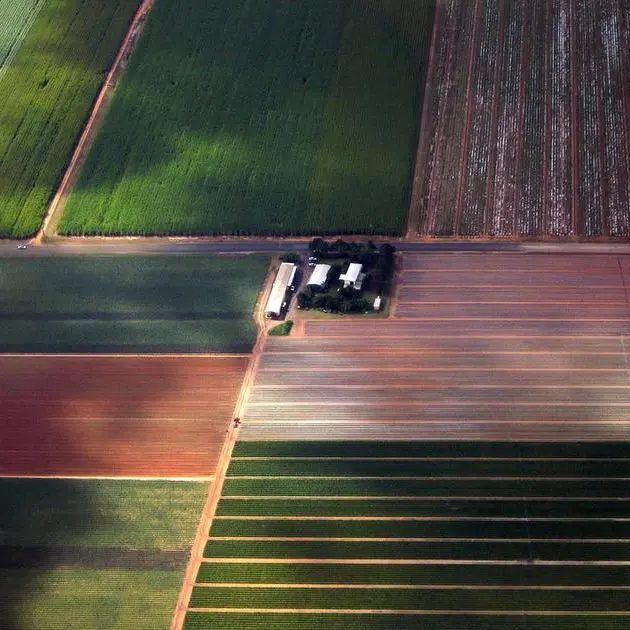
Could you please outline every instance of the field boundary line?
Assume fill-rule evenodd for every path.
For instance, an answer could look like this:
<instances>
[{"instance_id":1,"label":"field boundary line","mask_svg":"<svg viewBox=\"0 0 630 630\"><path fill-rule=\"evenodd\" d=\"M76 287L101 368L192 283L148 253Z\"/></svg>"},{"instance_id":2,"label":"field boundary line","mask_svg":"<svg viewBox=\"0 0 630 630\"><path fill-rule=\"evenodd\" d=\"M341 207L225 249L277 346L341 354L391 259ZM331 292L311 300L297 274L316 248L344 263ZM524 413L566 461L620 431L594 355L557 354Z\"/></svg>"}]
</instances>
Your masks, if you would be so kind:
<instances>
[{"instance_id":1,"label":"field boundary line","mask_svg":"<svg viewBox=\"0 0 630 630\"><path fill-rule=\"evenodd\" d=\"M490 590L504 590L508 591L529 590L556 590L583 591L630 590L630 586L621 585L617 586L559 585L547 585L543 584L527 586L521 585L509 585L447 584L396 584L310 583L255 583L233 582L200 582L195 585L199 588L245 588L260 589L267 588L290 589L326 589L330 590L339 589L374 590L475 590L479 591Z\"/></svg>"},{"instance_id":2,"label":"field boundary line","mask_svg":"<svg viewBox=\"0 0 630 630\"><path fill-rule=\"evenodd\" d=\"M415 615L419 616L428 615L450 616L461 615L490 616L539 616L552 617L556 616L587 617L591 616L604 617L627 616L630 612L630 605L628 611L593 611L531 610L473 610L465 609L461 610L415 609L350 609L318 608L223 608L201 607L189 608L193 612L252 614L337 614L360 615L380 614L395 615Z\"/></svg>"},{"instance_id":3,"label":"field boundary line","mask_svg":"<svg viewBox=\"0 0 630 630\"><path fill-rule=\"evenodd\" d=\"M234 422L230 426L220 455L215 474L215 481L212 485L197 530L185 576L171 623L170 630L182 630L199 568L203 559L203 554L217 506L222 498L223 485L230 461L231 455L237 440L240 427ZM245 409L249 393L252 387L266 338L266 329L263 309L271 289L274 269L274 259L272 259L265 279L257 297L253 312L253 316L258 332L255 344L250 355L248 364L234 410L234 418L241 418Z\"/></svg>"},{"instance_id":4,"label":"field boundary line","mask_svg":"<svg viewBox=\"0 0 630 630\"><path fill-rule=\"evenodd\" d=\"M43 475L0 473L0 479L27 479L48 480L52 479L63 480L96 480L151 481L182 482L214 482L216 476L184 476L180 477L174 476L146 476L112 475L61 475L57 474Z\"/></svg>"},{"instance_id":5,"label":"field boundary line","mask_svg":"<svg viewBox=\"0 0 630 630\"><path fill-rule=\"evenodd\" d=\"M41 245L45 238L56 236L56 225L65 206L65 202L92 145L117 79L117 75L124 70L124 65L136 44L138 35L146 17L153 5L154 0L143 0L133 18L112 65L100 89L87 121L73 151L72 156L63 176L60 184L48 208L41 225L31 243ZM53 229L53 234L48 234L49 227Z\"/></svg>"},{"instance_id":6,"label":"field boundary line","mask_svg":"<svg viewBox=\"0 0 630 630\"><path fill-rule=\"evenodd\" d=\"M436 543L440 542L451 543L537 543L545 542L568 543L627 544L630 539L601 539L581 538L577 539L565 538L547 538L533 537L505 538L489 537L485 538L475 537L327 537L255 536L210 536L207 541L241 541L245 542L253 541L294 542L365 542L369 543L426 542Z\"/></svg>"},{"instance_id":7,"label":"field boundary line","mask_svg":"<svg viewBox=\"0 0 630 630\"><path fill-rule=\"evenodd\" d=\"M420 222L422 181L425 172L428 152L428 148L431 138L428 127L427 118L429 87L431 79L435 71L436 59L436 48L440 27L442 23L443 4L437 1L435 9L431 40L430 50L422 88L423 102L419 112L420 118L420 128L418 132L418 141L414 157L413 173L410 174L411 192L409 199L409 206L407 214L406 230L403 239L408 240L412 239L420 234L421 230Z\"/></svg>"},{"instance_id":8,"label":"field boundary line","mask_svg":"<svg viewBox=\"0 0 630 630\"><path fill-rule=\"evenodd\" d=\"M447 565L504 566L564 566L568 567L579 566L630 566L630 561L608 560L589 560L585 561L567 560L536 560L532 561L528 559L514 560L481 560L471 559L467 560L451 559L402 559L382 558L378 559L348 558L331 559L327 558L261 558L233 557L222 557L210 558L204 557L201 562L212 564L301 564L324 565L337 564L350 565Z\"/></svg>"},{"instance_id":9,"label":"field boundary line","mask_svg":"<svg viewBox=\"0 0 630 630\"><path fill-rule=\"evenodd\" d=\"M478 517L464 516L460 517L440 516L289 516L285 515L271 516L254 516L250 515L236 516L225 515L223 516L215 516L213 520L254 521L274 521L278 520L295 521L383 521L396 522L400 521L459 522L514 522L518 523L541 522L561 523L568 522L619 522L630 523L630 518L618 517L535 517Z\"/></svg>"}]
</instances>

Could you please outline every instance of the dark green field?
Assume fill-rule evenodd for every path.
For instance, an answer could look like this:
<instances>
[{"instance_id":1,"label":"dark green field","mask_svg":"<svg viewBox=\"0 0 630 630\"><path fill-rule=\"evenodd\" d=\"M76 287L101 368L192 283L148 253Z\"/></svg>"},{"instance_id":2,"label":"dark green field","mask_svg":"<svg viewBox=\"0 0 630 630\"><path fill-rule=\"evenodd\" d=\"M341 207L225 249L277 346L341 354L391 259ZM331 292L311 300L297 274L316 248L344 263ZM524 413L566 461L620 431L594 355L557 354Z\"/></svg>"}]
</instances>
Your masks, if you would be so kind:
<instances>
[{"instance_id":1,"label":"dark green field","mask_svg":"<svg viewBox=\"0 0 630 630\"><path fill-rule=\"evenodd\" d=\"M140 42L115 93L114 101L58 228L65 234L218 234L401 233L404 223L419 123L423 81L431 38L435 0L256 0L160 0L152 10Z\"/></svg>"},{"instance_id":2,"label":"dark green field","mask_svg":"<svg viewBox=\"0 0 630 630\"><path fill-rule=\"evenodd\" d=\"M191 601L186 629L219 628L373 629L408 628L463 630L526 629L600 630L625 628L630 620L630 488L628 481L630 443L520 444L499 443L238 442L234 452Z\"/></svg>"},{"instance_id":3,"label":"dark green field","mask_svg":"<svg viewBox=\"0 0 630 630\"><path fill-rule=\"evenodd\" d=\"M256 332L252 317L253 307L268 267L268 258L260 256L88 256L5 258L0 261L0 352L248 352L255 341Z\"/></svg>"},{"instance_id":4,"label":"dark green field","mask_svg":"<svg viewBox=\"0 0 630 630\"><path fill-rule=\"evenodd\" d=\"M187 482L4 479L0 483L0 498L3 506L0 515L0 601L2 605L2 627L12 630L33 629L42 630L102 628L126 630L166 628L170 621L181 585L190 547L208 490L207 484Z\"/></svg>"},{"instance_id":5,"label":"dark green field","mask_svg":"<svg viewBox=\"0 0 630 630\"><path fill-rule=\"evenodd\" d=\"M0 57L0 209L0 237L23 237L32 235L38 228L52 196L63 175L63 171L99 88L115 56L140 0L46 0L11 62L3 68L4 57ZM8 25L0 23L0 33L4 34ZM3 50L4 40L0 45L0 56Z\"/></svg>"}]
</instances>

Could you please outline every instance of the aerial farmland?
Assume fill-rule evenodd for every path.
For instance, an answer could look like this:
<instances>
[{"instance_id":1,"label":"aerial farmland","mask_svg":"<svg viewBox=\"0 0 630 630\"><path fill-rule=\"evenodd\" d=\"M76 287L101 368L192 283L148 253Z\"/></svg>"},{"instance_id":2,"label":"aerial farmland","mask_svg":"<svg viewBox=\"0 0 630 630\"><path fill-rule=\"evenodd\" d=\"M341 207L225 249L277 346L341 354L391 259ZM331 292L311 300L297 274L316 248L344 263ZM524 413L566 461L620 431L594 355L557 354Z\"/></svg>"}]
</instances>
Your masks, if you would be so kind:
<instances>
[{"instance_id":1,"label":"aerial farmland","mask_svg":"<svg viewBox=\"0 0 630 630\"><path fill-rule=\"evenodd\" d=\"M0 0L0 504L0 626L9 630L110 629L233 630L626 630L630 625L630 354L630 0ZM297 265L275 309L267 309L280 261ZM332 250L330 273L304 300L301 291ZM366 260L384 248L392 252L385 272ZM344 275L344 314L335 282ZM344 269L355 262L355 282Z\"/></svg>"}]
</instances>

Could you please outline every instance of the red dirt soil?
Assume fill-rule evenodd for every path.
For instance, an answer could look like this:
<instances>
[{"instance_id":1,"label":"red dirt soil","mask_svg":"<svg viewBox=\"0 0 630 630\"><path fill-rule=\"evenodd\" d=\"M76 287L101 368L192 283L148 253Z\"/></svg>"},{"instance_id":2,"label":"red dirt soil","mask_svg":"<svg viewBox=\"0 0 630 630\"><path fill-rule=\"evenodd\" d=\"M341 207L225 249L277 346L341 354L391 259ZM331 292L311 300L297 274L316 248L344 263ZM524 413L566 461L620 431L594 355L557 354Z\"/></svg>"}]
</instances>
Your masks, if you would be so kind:
<instances>
[{"instance_id":1,"label":"red dirt soil","mask_svg":"<svg viewBox=\"0 0 630 630\"><path fill-rule=\"evenodd\" d=\"M0 356L0 475L85 475L169 477L213 476L238 395L249 357L193 357L47 356Z\"/></svg>"}]
</instances>

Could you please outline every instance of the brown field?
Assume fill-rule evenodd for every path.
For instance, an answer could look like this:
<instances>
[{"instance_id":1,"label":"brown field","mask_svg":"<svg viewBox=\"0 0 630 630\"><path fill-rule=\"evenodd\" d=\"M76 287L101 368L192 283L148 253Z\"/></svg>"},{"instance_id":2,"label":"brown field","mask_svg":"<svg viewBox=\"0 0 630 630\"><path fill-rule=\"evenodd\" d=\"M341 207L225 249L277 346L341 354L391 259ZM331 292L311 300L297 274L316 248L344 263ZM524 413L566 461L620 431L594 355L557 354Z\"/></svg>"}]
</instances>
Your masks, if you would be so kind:
<instances>
[{"instance_id":1,"label":"brown field","mask_svg":"<svg viewBox=\"0 0 630 630\"><path fill-rule=\"evenodd\" d=\"M171 477L196 477L213 475L249 359L248 355L219 357L150 357L24 355L0 357L0 475L79 475Z\"/></svg>"},{"instance_id":2,"label":"brown field","mask_svg":"<svg viewBox=\"0 0 630 630\"><path fill-rule=\"evenodd\" d=\"M630 282L630 257L605 255L507 254L431 254L404 256L390 319L331 318L307 320L303 337L268 337L246 410L241 439L476 439L605 440L627 439L630 435L630 378L629 374L630 318L626 287Z\"/></svg>"}]
</instances>

